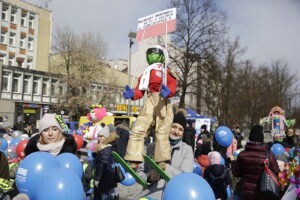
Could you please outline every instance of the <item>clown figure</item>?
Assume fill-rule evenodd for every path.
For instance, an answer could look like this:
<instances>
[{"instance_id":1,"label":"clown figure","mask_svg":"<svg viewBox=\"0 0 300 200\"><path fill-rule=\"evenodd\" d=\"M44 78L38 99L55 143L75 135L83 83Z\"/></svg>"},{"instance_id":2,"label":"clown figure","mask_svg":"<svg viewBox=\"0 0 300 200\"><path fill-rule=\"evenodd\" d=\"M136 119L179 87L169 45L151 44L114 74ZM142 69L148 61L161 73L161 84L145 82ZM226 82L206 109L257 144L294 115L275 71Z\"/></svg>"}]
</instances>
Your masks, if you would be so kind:
<instances>
[{"instance_id":1,"label":"clown figure","mask_svg":"<svg viewBox=\"0 0 300 200\"><path fill-rule=\"evenodd\" d=\"M138 79L138 84L134 90L127 86L123 96L126 99L139 100L146 92L147 98L142 109L141 110L130 135L125 157L131 167L135 169L137 168L139 163L143 162L144 146L144 140L147 135L147 131L151 125L155 124L155 146L154 159L162 169L164 169L166 162L170 160L170 146L168 134L173 120L173 114L172 105L169 98L173 97L176 91L176 76L174 72L169 69L166 69L166 81L164 78L165 70L164 66L165 56L168 56L164 48L159 45L149 47L146 53L147 61L149 65ZM163 84L165 80L166 85Z\"/></svg>"},{"instance_id":2,"label":"clown figure","mask_svg":"<svg viewBox=\"0 0 300 200\"><path fill-rule=\"evenodd\" d=\"M107 115L106 111L105 107L104 109L101 105L95 104L97 105L93 105L90 107L91 109L90 113L87 114L87 118L93 123L89 128L87 132L85 133L83 138L86 140L89 140L89 142L87 146L87 148L93 151L98 142L98 136L102 129L101 125L97 123L100 121Z\"/></svg>"},{"instance_id":3,"label":"clown figure","mask_svg":"<svg viewBox=\"0 0 300 200\"><path fill-rule=\"evenodd\" d=\"M285 114L284 110L279 107L280 106L276 106L271 109L271 110L268 117L269 117L269 121L271 122L272 126L271 132L273 136L274 140L276 140L282 142L285 137L285 129L284 124L286 123Z\"/></svg>"}]
</instances>

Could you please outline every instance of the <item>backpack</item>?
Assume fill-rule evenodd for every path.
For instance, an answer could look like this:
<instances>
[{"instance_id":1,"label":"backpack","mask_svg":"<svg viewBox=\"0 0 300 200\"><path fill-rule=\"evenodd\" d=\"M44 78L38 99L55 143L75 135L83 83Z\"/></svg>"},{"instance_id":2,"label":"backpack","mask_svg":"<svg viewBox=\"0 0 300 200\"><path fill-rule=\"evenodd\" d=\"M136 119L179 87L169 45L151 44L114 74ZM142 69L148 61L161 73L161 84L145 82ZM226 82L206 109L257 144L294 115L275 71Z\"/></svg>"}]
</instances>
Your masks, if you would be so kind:
<instances>
[{"instance_id":1,"label":"backpack","mask_svg":"<svg viewBox=\"0 0 300 200\"><path fill-rule=\"evenodd\" d=\"M227 175L229 171L225 166L224 171L221 176L215 177L213 173L209 173L209 182L214 186L216 186L220 188L221 187L225 190L227 186L225 182L226 175Z\"/></svg>"}]
</instances>

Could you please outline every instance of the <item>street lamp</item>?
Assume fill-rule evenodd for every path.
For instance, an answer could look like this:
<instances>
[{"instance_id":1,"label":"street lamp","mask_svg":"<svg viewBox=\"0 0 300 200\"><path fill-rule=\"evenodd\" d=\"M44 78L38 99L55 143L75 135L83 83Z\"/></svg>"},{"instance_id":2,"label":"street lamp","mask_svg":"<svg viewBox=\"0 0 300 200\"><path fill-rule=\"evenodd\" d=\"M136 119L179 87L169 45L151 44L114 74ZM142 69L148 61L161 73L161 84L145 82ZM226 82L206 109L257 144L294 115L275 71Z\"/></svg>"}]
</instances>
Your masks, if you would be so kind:
<instances>
[{"instance_id":1,"label":"street lamp","mask_svg":"<svg viewBox=\"0 0 300 200\"><path fill-rule=\"evenodd\" d=\"M132 46L134 43L132 39L135 38L136 38L136 32L130 32L128 35L129 39L130 37L129 44L129 52L128 67L128 85L130 86L131 65L131 54ZM130 100L128 100L127 109L127 114L129 117L130 113Z\"/></svg>"}]
</instances>

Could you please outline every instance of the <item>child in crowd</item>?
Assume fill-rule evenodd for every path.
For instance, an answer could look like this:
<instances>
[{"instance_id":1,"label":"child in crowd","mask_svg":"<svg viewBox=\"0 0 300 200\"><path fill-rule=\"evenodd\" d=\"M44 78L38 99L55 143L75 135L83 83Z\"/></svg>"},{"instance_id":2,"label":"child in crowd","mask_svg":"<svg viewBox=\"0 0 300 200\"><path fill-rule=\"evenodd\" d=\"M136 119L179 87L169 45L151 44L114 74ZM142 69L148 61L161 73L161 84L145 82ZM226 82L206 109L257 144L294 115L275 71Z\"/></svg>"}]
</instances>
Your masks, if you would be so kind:
<instances>
[{"instance_id":1,"label":"child in crowd","mask_svg":"<svg viewBox=\"0 0 300 200\"><path fill-rule=\"evenodd\" d=\"M219 152L215 151L208 153L209 163L210 164L205 170L204 175L204 179L209 183L213 190L215 195L216 199L227 200L227 194L226 189L231 183L231 179L229 173L229 169L223 165L220 164L221 160L221 156Z\"/></svg>"},{"instance_id":2,"label":"child in crowd","mask_svg":"<svg viewBox=\"0 0 300 200\"><path fill-rule=\"evenodd\" d=\"M115 190L117 186L117 180L115 179L115 175L114 170L112 166L113 162L112 151L112 143L114 143L119 137L116 132L111 132L107 137L103 135L100 135L99 140L99 142L96 147L94 155L95 159L94 163L95 165L95 178L94 176L95 181L95 185L94 192L95 200L111 200L118 199L118 196Z\"/></svg>"}]
</instances>

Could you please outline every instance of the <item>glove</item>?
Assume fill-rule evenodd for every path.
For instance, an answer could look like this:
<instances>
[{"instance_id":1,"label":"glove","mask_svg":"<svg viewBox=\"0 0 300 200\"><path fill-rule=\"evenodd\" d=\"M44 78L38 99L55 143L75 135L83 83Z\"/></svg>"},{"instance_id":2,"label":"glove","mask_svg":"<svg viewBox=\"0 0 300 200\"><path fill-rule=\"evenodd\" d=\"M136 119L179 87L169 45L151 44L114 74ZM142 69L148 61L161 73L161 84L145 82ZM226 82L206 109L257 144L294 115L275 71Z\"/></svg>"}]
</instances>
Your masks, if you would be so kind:
<instances>
[{"instance_id":1,"label":"glove","mask_svg":"<svg viewBox=\"0 0 300 200\"><path fill-rule=\"evenodd\" d=\"M170 92L169 88L167 86L163 85L162 85L160 93L161 96L165 98L169 96Z\"/></svg>"},{"instance_id":2,"label":"glove","mask_svg":"<svg viewBox=\"0 0 300 200\"><path fill-rule=\"evenodd\" d=\"M123 97L126 99L129 99L133 97L134 96L134 92L127 84L125 88L126 89L123 93Z\"/></svg>"}]
</instances>

